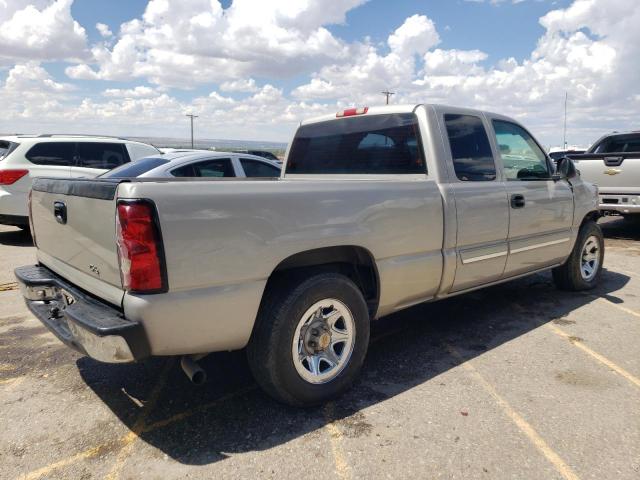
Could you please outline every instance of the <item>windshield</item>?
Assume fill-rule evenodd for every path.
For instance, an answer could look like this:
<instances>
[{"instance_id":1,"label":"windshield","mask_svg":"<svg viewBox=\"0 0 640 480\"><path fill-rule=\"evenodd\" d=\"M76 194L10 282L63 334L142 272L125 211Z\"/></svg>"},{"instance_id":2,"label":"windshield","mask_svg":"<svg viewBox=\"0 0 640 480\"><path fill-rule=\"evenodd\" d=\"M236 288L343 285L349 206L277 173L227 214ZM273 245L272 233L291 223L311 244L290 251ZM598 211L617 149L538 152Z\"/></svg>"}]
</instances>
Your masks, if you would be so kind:
<instances>
[{"instance_id":1,"label":"windshield","mask_svg":"<svg viewBox=\"0 0 640 480\"><path fill-rule=\"evenodd\" d=\"M137 177L159 166L169 163L169 161L161 158L151 157L141 159L133 162L127 163L121 166L111 170L100 176L100 178L128 178Z\"/></svg>"}]
</instances>

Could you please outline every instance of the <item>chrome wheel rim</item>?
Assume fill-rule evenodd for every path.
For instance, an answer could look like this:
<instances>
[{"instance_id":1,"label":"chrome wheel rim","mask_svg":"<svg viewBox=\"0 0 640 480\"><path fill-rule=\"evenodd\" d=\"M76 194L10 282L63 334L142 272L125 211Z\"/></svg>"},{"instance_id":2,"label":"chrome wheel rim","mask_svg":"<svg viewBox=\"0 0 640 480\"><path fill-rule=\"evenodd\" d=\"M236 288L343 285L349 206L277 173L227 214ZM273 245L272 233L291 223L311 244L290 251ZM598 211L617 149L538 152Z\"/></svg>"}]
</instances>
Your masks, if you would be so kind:
<instances>
[{"instance_id":1,"label":"chrome wheel rim","mask_svg":"<svg viewBox=\"0 0 640 480\"><path fill-rule=\"evenodd\" d=\"M595 236L589 236L587 239L583 247L581 257L581 266L580 270L582 278L587 281L592 280L598 272L600 261L600 244L598 238Z\"/></svg>"},{"instance_id":2,"label":"chrome wheel rim","mask_svg":"<svg viewBox=\"0 0 640 480\"><path fill-rule=\"evenodd\" d=\"M349 361L355 345L355 324L353 316L347 306L339 300L333 299L324 299L313 304L300 319L294 333L292 345L292 356L295 369L302 379L313 384L319 384L326 383L332 380L345 368Z\"/></svg>"}]
</instances>

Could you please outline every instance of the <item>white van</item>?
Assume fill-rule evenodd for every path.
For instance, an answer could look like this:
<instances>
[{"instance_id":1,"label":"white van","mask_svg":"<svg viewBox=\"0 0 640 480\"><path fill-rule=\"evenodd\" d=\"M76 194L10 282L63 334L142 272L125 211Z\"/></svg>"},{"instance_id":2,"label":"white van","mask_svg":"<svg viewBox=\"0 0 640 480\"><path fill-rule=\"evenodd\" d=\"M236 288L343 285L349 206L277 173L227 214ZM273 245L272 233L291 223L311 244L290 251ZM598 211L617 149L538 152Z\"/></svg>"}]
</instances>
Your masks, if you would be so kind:
<instances>
[{"instance_id":1,"label":"white van","mask_svg":"<svg viewBox=\"0 0 640 480\"><path fill-rule=\"evenodd\" d=\"M128 162L147 156L161 154L159 150L150 145L118 138L94 136L58 135L18 135L0 137L0 224L16 226L22 228L28 228L28 220L27 197L33 178L42 177L91 178Z\"/></svg>"}]
</instances>

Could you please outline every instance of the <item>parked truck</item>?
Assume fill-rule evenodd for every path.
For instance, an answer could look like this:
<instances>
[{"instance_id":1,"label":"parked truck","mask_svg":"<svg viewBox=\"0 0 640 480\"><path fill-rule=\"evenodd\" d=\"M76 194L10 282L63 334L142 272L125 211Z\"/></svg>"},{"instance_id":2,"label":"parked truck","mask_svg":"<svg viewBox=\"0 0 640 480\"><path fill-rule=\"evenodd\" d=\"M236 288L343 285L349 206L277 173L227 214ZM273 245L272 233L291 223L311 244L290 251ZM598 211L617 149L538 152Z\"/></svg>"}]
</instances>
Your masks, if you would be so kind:
<instances>
[{"instance_id":1,"label":"parked truck","mask_svg":"<svg viewBox=\"0 0 640 480\"><path fill-rule=\"evenodd\" d=\"M598 140L583 154L573 154L567 155L573 160L580 171L582 178L597 185L599 189L599 209L605 214L616 214L626 216L636 215L640 214L640 131L625 133L616 133L605 135Z\"/></svg>"},{"instance_id":2,"label":"parked truck","mask_svg":"<svg viewBox=\"0 0 640 480\"><path fill-rule=\"evenodd\" d=\"M187 375L199 383L206 376L194 361L209 352L246 349L251 370L259 384L272 396L291 405L314 405L340 394L352 383L363 363L368 346L370 321L420 303L437 300L551 269L556 283L562 289L581 290L595 287L602 271L604 251L595 186L583 181L570 160L562 160L557 171L534 137L515 120L496 114L435 104L351 109L301 123L289 148L281 178L256 180L163 178L35 180L29 207L38 263L15 270L29 309L64 343L102 362L132 362L151 356L180 356Z\"/></svg>"}]
</instances>

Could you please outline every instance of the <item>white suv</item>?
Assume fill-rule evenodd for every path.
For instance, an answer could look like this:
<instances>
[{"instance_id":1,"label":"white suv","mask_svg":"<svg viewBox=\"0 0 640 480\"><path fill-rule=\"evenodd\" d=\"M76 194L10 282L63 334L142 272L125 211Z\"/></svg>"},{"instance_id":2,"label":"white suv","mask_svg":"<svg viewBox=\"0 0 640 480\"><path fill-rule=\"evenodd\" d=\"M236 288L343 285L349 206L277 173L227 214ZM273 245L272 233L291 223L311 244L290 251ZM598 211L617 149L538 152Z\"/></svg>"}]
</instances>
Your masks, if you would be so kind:
<instances>
[{"instance_id":1,"label":"white suv","mask_svg":"<svg viewBox=\"0 0 640 480\"><path fill-rule=\"evenodd\" d=\"M65 177L69 178L94 177L127 162L151 155L157 155L161 152L151 145L117 138L93 136L32 135L0 136L0 224L11 225L23 228L28 228L27 196L34 177Z\"/></svg>"}]
</instances>

